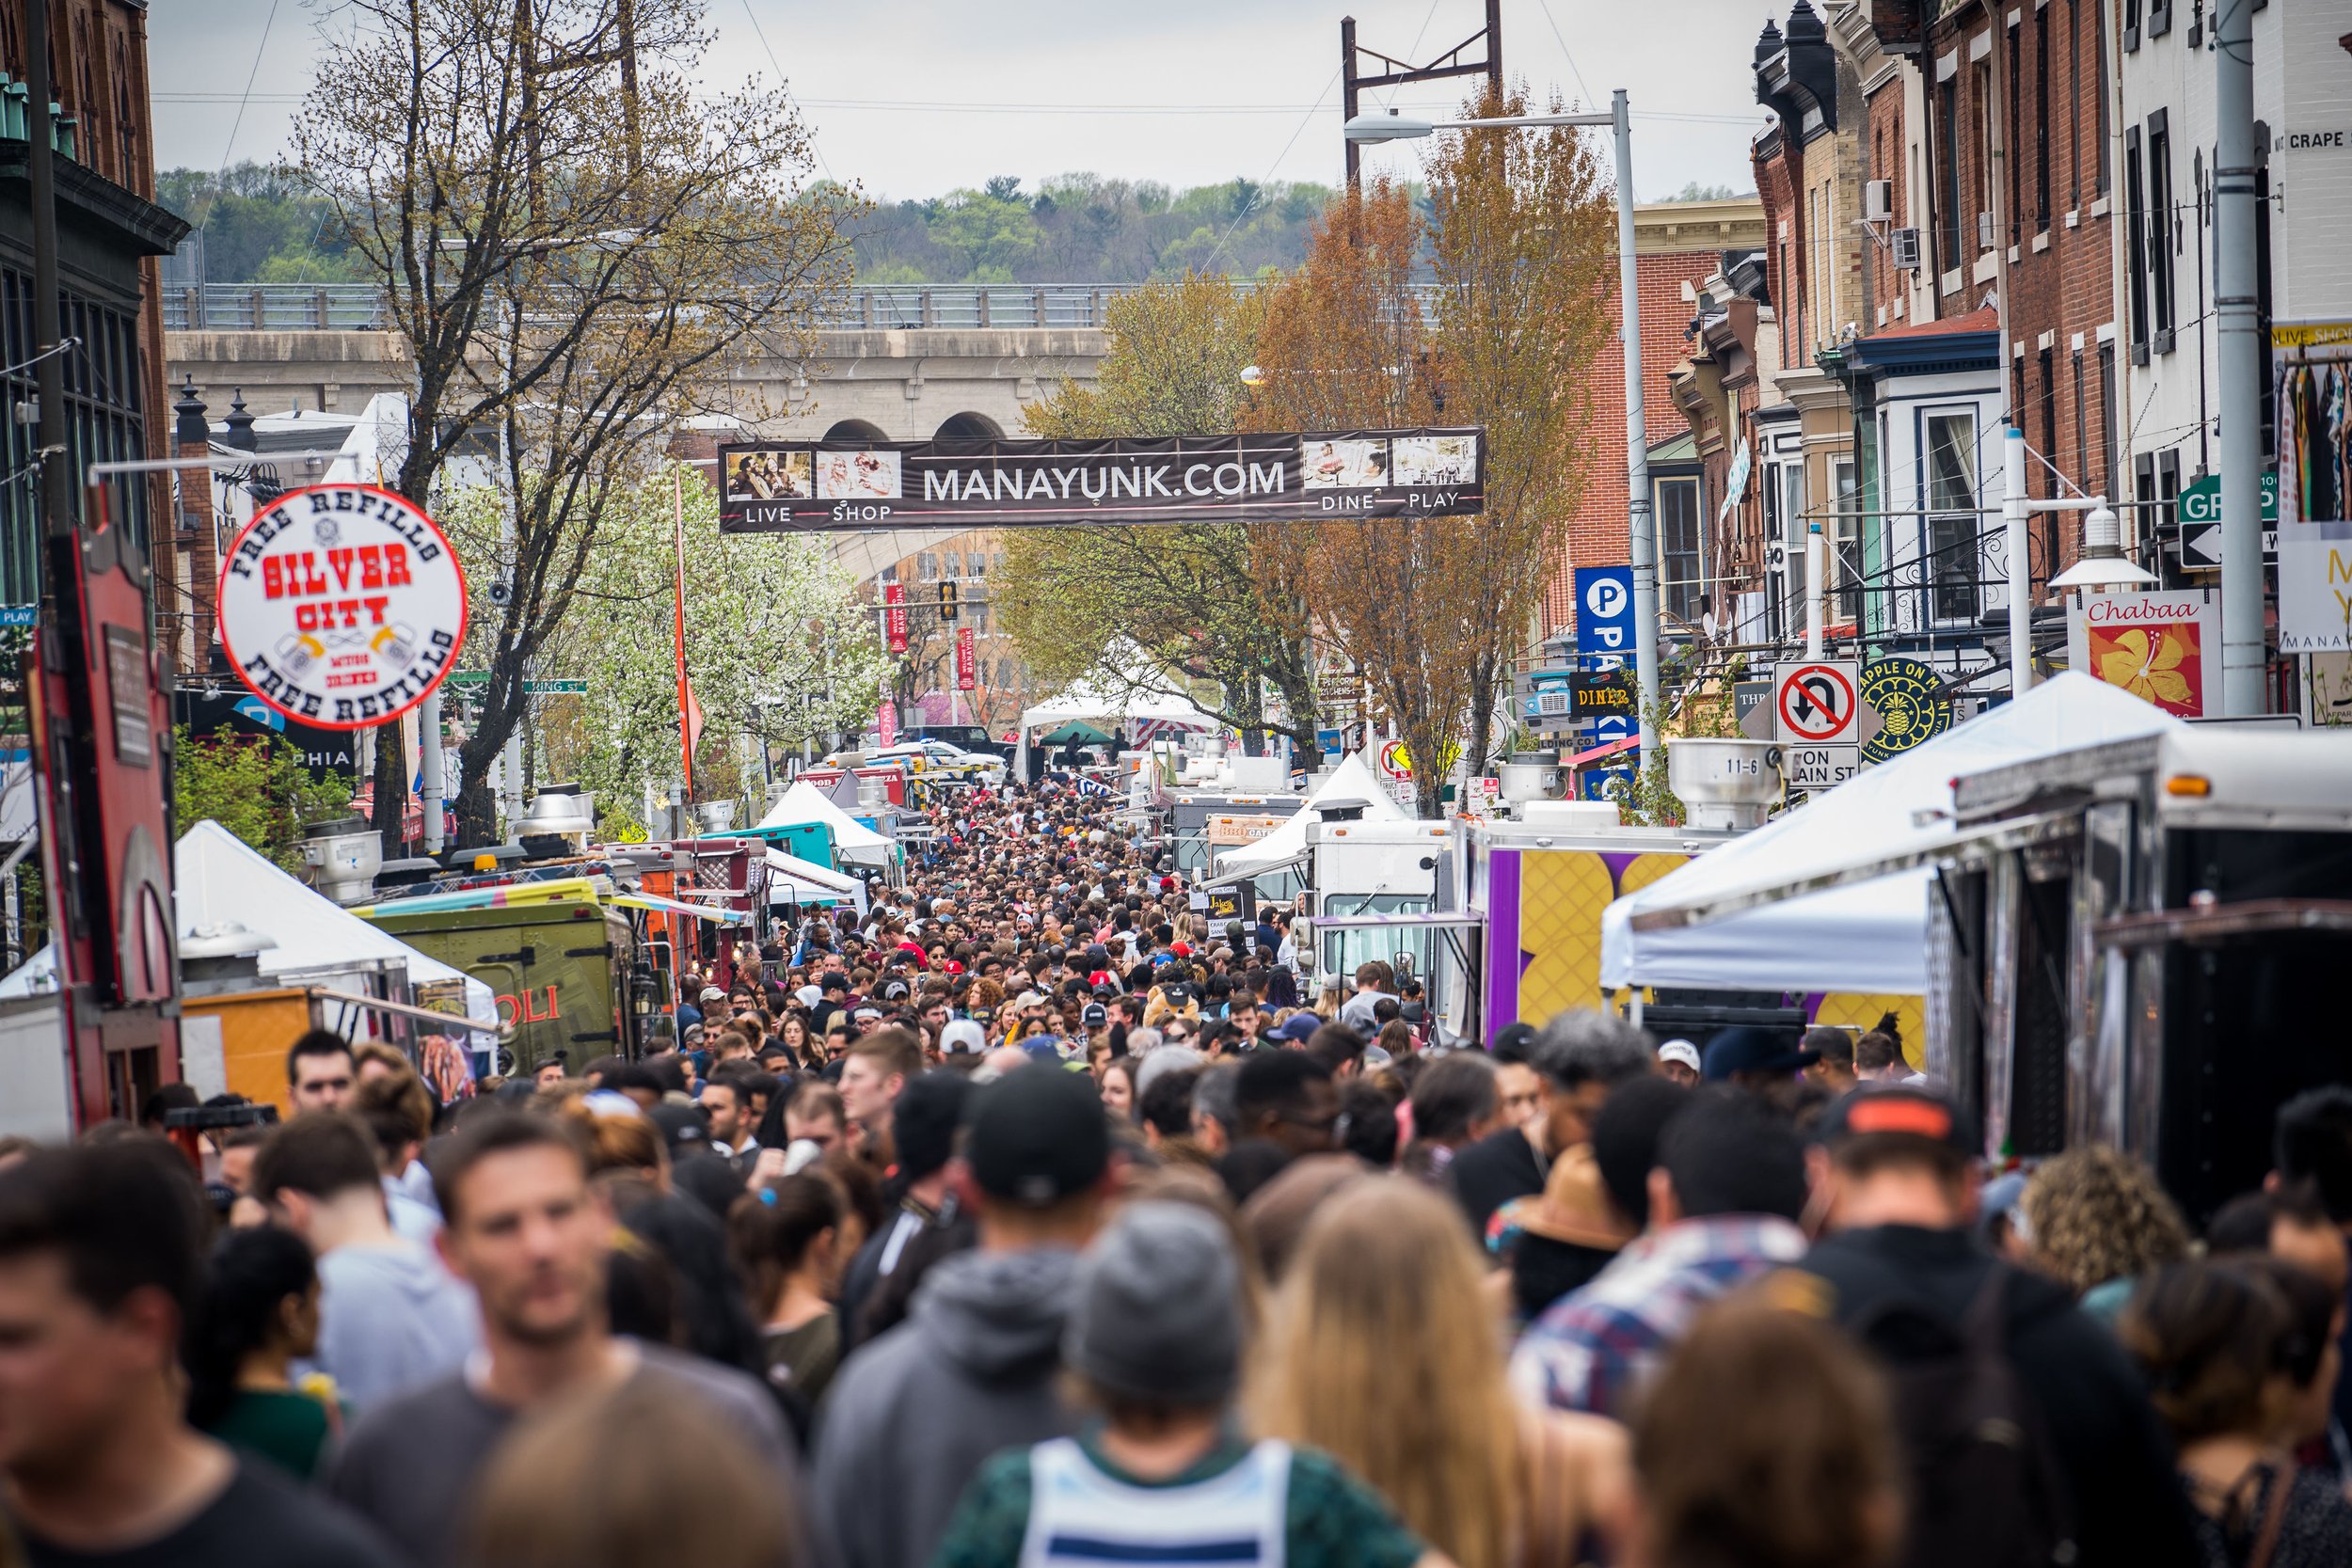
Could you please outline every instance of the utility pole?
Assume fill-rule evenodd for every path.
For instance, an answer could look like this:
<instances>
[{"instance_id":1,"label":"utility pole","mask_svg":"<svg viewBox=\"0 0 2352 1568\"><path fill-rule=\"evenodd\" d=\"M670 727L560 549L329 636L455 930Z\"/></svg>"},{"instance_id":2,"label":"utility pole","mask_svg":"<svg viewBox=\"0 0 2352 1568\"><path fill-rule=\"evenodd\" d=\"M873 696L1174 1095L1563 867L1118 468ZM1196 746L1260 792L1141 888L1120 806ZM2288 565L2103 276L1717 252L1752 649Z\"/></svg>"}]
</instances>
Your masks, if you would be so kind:
<instances>
[{"instance_id":1,"label":"utility pole","mask_svg":"<svg viewBox=\"0 0 2352 1568\"><path fill-rule=\"evenodd\" d=\"M1484 74L1495 98L1500 101L1503 86L1501 38L1501 0L1485 0L1485 24L1482 29L1450 49L1434 55L1426 65L1417 66L1357 44L1355 18L1343 16L1341 25L1343 124L1358 118L1362 88L1403 86L1431 80ZM1361 151L1357 141L1344 140L1345 184L1351 196L1359 189ZM1357 72L1359 53L1389 68L1385 72L1362 76ZM1484 57L1464 60L1464 52L1484 42Z\"/></svg>"},{"instance_id":2,"label":"utility pole","mask_svg":"<svg viewBox=\"0 0 2352 1568\"><path fill-rule=\"evenodd\" d=\"M2260 409L2265 371L2258 306L2257 246L2257 184L2250 0L2217 0L2214 21L2217 124L2215 171L2217 277L2215 306L2218 355L2219 490L2221 527L2222 712L2229 717L2251 717L2267 711L2267 653L2262 553Z\"/></svg>"},{"instance_id":3,"label":"utility pole","mask_svg":"<svg viewBox=\"0 0 2352 1568\"><path fill-rule=\"evenodd\" d=\"M41 451L40 474L44 532L52 537L75 531L78 513L74 498L75 478L67 447L62 355L56 352L63 337L59 301L60 279L56 222L56 185L51 96L48 0L28 0L25 9L29 94L27 169L33 215L34 281L33 316L38 406L37 437ZM44 572L41 595L47 603L68 588Z\"/></svg>"},{"instance_id":4,"label":"utility pole","mask_svg":"<svg viewBox=\"0 0 2352 1568\"><path fill-rule=\"evenodd\" d=\"M1627 91L1619 87L1613 93L1612 113L1614 140L1623 353L1629 465L1629 562L1632 575L1632 613L1635 630L1640 742L1645 765L1656 754L1655 714L1661 699L1658 640L1660 607L1657 543L1647 458L1629 104Z\"/></svg>"}]
</instances>

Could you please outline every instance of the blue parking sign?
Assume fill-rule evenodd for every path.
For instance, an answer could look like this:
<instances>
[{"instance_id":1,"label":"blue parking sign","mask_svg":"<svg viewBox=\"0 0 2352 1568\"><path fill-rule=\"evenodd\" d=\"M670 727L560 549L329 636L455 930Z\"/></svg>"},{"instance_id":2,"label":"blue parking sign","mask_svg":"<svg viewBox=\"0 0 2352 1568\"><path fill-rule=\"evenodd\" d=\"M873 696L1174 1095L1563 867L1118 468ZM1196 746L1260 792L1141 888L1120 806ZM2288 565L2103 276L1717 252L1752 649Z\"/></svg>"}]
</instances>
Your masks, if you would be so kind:
<instances>
[{"instance_id":1,"label":"blue parking sign","mask_svg":"<svg viewBox=\"0 0 2352 1568\"><path fill-rule=\"evenodd\" d=\"M1623 656L1633 648L1632 570L1629 565L1578 567L1574 573L1577 603L1578 651L1584 656Z\"/></svg>"}]
</instances>

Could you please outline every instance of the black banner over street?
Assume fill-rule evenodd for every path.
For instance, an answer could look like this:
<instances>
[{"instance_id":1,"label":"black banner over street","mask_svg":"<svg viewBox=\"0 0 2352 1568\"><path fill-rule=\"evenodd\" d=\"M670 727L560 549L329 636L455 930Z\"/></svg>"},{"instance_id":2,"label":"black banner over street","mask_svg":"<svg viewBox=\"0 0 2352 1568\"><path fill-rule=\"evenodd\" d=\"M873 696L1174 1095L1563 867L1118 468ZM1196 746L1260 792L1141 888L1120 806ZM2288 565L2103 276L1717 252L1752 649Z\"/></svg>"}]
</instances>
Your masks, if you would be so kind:
<instances>
[{"instance_id":1,"label":"black banner over street","mask_svg":"<svg viewBox=\"0 0 2352 1568\"><path fill-rule=\"evenodd\" d=\"M786 442L720 447L723 532L825 531L912 527L1005 528L1148 523L1336 521L1476 514L1484 508L1482 429L1428 429L1094 440L946 440L917 443Z\"/></svg>"}]
</instances>

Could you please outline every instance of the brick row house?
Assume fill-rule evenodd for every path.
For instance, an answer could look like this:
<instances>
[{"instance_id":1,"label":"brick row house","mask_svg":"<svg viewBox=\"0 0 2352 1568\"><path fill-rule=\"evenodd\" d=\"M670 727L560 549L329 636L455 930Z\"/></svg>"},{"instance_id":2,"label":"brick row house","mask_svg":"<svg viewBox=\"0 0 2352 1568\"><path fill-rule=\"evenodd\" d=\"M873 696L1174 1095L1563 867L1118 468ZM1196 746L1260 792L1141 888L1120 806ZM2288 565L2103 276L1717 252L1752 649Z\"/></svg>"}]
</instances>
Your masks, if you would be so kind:
<instances>
[{"instance_id":1,"label":"brick row house","mask_svg":"<svg viewBox=\"0 0 2352 1568\"><path fill-rule=\"evenodd\" d=\"M1827 546L1825 621L1834 652L1919 657L1984 695L2006 690L2008 565L2001 526L2001 430L2013 418L2032 449L2031 494L2106 492L2117 468L2122 388L2115 276L2112 0L1796 0L1783 23L1767 23L1753 55L1756 99L1771 114L1750 148L1767 231L1759 254L1707 280L1674 381L1695 444L1721 470L1719 540L1710 546L1716 643L1766 658L1803 636L1806 532L1818 523ZM2079 551L2074 520L2038 518L2027 550L2037 650L2062 644L2063 614L2046 585Z\"/></svg>"},{"instance_id":2,"label":"brick row house","mask_svg":"<svg viewBox=\"0 0 2352 1568\"><path fill-rule=\"evenodd\" d=\"M1677 530L1687 530L1696 551L1698 515L1690 511L1685 484L1700 473L1688 437L1679 431L1668 376L1687 349L1685 334L1697 287L1726 265L1726 257L1752 251L1761 243L1762 208L1753 197L1733 199L1642 204L1635 209L1635 249L1641 321L1645 407L1654 500L1664 483L1668 511L1661 511L1661 557L1673 551ZM1593 444L1581 496L1565 527L1566 549L1545 608L1546 631L1573 646L1573 567L1626 563L1629 559L1623 356L1613 331L1589 367L1594 394L1589 428ZM1613 323L1618 309L1615 269L1609 271L1608 308Z\"/></svg>"}]
</instances>

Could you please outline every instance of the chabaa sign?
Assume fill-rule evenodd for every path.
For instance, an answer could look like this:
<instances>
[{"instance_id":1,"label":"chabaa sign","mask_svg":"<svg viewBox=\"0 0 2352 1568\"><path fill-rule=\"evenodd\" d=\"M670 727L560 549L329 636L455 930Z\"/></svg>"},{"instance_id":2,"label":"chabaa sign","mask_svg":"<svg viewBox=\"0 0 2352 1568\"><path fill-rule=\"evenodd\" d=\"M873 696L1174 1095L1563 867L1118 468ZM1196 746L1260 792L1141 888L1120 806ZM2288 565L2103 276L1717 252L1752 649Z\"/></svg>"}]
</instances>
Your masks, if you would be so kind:
<instances>
[{"instance_id":1,"label":"chabaa sign","mask_svg":"<svg viewBox=\"0 0 2352 1568\"><path fill-rule=\"evenodd\" d=\"M395 721L435 689L448 673L467 630L468 598L464 573L447 538L426 515L405 499L373 485L329 483L288 493L255 516L234 540L223 568L217 605L222 644L240 676L261 700L287 719L327 729L358 730Z\"/></svg>"}]
</instances>

